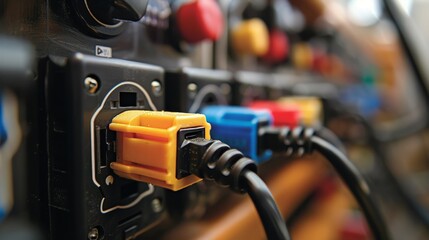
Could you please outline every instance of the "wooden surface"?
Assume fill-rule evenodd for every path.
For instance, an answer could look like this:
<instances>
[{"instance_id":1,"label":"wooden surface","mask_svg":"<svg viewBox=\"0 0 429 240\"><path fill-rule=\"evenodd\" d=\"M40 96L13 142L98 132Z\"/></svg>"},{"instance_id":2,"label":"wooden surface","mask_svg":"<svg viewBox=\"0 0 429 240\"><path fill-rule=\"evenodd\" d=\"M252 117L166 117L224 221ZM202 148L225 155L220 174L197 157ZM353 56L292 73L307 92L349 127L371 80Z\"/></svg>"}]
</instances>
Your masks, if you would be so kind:
<instances>
[{"instance_id":1,"label":"wooden surface","mask_svg":"<svg viewBox=\"0 0 429 240\"><path fill-rule=\"evenodd\" d=\"M317 199L310 208L306 210L307 213L300 217L294 225L291 234L293 240L314 240L316 235L318 240L332 240L341 239L340 234L341 229L345 220L350 213L350 209L357 207L353 197L344 185L340 185L336 191L324 197Z\"/></svg>"}]
</instances>

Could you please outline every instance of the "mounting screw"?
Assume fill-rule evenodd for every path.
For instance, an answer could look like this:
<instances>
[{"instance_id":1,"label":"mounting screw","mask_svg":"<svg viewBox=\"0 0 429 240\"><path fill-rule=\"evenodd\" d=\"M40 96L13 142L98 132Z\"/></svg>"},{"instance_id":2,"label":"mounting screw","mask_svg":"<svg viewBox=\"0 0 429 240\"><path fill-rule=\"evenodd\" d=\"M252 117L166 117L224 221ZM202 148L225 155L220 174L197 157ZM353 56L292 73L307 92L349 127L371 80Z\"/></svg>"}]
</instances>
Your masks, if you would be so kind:
<instances>
[{"instance_id":1,"label":"mounting screw","mask_svg":"<svg viewBox=\"0 0 429 240\"><path fill-rule=\"evenodd\" d=\"M88 92L88 93L92 94L96 92L98 90L99 86L99 82L96 78L89 76L87 77L86 77L84 81L85 87Z\"/></svg>"},{"instance_id":2,"label":"mounting screw","mask_svg":"<svg viewBox=\"0 0 429 240\"><path fill-rule=\"evenodd\" d=\"M97 240L99 237L99 233L98 228L95 227L91 229L88 234L88 239L91 240Z\"/></svg>"},{"instance_id":3,"label":"mounting screw","mask_svg":"<svg viewBox=\"0 0 429 240\"><path fill-rule=\"evenodd\" d=\"M153 92L155 96L160 96L162 93L162 87L161 83L157 80L153 80L151 84L152 89L152 93Z\"/></svg>"},{"instance_id":4,"label":"mounting screw","mask_svg":"<svg viewBox=\"0 0 429 240\"><path fill-rule=\"evenodd\" d=\"M198 88L198 86L194 83L189 83L188 86L188 91L189 97L194 98L196 95Z\"/></svg>"},{"instance_id":5,"label":"mounting screw","mask_svg":"<svg viewBox=\"0 0 429 240\"><path fill-rule=\"evenodd\" d=\"M157 213L161 212L163 209L162 203L161 203L160 199L156 198L152 200L151 205L154 212Z\"/></svg>"}]
</instances>

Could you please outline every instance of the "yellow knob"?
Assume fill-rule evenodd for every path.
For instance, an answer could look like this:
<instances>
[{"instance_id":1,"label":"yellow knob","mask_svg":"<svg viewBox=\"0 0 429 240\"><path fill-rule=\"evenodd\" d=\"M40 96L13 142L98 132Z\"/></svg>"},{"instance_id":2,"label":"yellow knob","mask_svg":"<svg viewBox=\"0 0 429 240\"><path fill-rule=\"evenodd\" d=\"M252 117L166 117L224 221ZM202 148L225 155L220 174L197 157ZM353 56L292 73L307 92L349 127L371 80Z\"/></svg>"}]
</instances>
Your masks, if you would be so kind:
<instances>
[{"instance_id":1,"label":"yellow knob","mask_svg":"<svg viewBox=\"0 0 429 240\"><path fill-rule=\"evenodd\" d=\"M269 47L269 32L265 24L262 20L258 19L252 19L248 20L243 21L233 28L231 33L233 49L239 54L245 55L249 55L262 56L268 51Z\"/></svg>"},{"instance_id":2,"label":"yellow knob","mask_svg":"<svg viewBox=\"0 0 429 240\"><path fill-rule=\"evenodd\" d=\"M293 46L292 57L292 61L294 65L297 69L304 70L309 70L312 68L313 62L313 51L310 45L306 43L299 43Z\"/></svg>"}]
</instances>

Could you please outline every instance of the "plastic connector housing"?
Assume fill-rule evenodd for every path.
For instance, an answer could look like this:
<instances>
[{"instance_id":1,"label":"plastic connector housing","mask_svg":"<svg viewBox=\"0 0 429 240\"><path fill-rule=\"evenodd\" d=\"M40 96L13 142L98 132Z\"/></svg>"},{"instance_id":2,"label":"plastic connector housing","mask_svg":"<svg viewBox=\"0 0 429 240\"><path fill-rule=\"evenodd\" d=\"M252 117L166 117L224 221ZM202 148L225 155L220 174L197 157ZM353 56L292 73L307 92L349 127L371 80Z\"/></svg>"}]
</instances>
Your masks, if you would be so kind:
<instances>
[{"instance_id":1,"label":"plastic connector housing","mask_svg":"<svg viewBox=\"0 0 429 240\"><path fill-rule=\"evenodd\" d=\"M272 101L254 101L249 104L248 107L254 110L260 110L264 109L269 111L273 118L273 125L281 127L281 126L285 126L293 128L299 125L300 117L300 111L298 107L293 105L280 105L279 103Z\"/></svg>"},{"instance_id":2,"label":"plastic connector housing","mask_svg":"<svg viewBox=\"0 0 429 240\"><path fill-rule=\"evenodd\" d=\"M178 137L179 130L183 129L200 127L204 127L204 138L210 139L210 124L208 124L204 115L183 113L155 111L127 111L117 115L109 126L110 130L116 131L117 136L116 149L116 162L111 162L111 167L117 175L127 178L148 183L175 191L176 191L202 180L194 175L189 175L179 179L176 177L176 173Z\"/></svg>"},{"instance_id":3,"label":"plastic connector housing","mask_svg":"<svg viewBox=\"0 0 429 240\"><path fill-rule=\"evenodd\" d=\"M320 99L315 97L282 97L277 101L281 107L287 107L292 106L299 109L300 115L300 121L303 125L308 126L320 126L323 118L323 105Z\"/></svg>"},{"instance_id":4,"label":"plastic connector housing","mask_svg":"<svg viewBox=\"0 0 429 240\"><path fill-rule=\"evenodd\" d=\"M246 156L254 160L258 163L268 160L271 156L272 152L268 150L260 151L258 139L258 132L260 127L269 126L272 124L272 117L269 111L265 110L253 110L243 107L221 106L207 106L202 110L202 114L206 115L207 121L211 124L212 128L211 134L213 139L219 140L241 151Z\"/></svg>"}]
</instances>

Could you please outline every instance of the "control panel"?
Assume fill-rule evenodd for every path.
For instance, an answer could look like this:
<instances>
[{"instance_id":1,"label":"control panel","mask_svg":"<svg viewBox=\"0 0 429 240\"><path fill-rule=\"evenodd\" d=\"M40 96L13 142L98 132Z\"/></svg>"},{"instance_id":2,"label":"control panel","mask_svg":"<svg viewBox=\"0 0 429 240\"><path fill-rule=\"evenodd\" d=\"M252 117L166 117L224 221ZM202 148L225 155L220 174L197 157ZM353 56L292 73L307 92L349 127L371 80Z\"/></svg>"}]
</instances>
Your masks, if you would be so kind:
<instances>
[{"instance_id":1,"label":"control panel","mask_svg":"<svg viewBox=\"0 0 429 240\"><path fill-rule=\"evenodd\" d=\"M421 100L425 92L411 83L403 83L404 76L412 76L397 39L382 42L371 30L351 25L339 16L347 16L345 3L333 4L318 0L303 2L292 0L240 1L218 0L73 0L59 1L37 0L20 1L5 0L0 6L0 236L11 236L1 228L18 218L30 226L24 229L37 239L87 239L92 240L169 239L176 234L179 239L209 238L242 239L248 235L228 230L218 235L198 234L201 229L216 225L217 214L247 207L234 207L242 198L231 197L229 191L251 194L251 176L258 168L278 201L289 203L287 199L279 199L283 190L274 180L285 181L277 173L313 151L318 142L308 143L318 137L329 139L338 135L340 140L330 142L341 152L351 148L353 160L366 177L374 175L384 163L364 165L369 152L376 156L380 149L371 136L388 129L410 115L410 107ZM292 208L277 214L280 218L292 213L291 222L301 217L300 207L307 209L305 198L312 202L333 169L312 170L312 184L296 190L300 197ZM388 36L397 36L391 29L375 23L374 28ZM196 230L191 234L183 229L192 225ZM254 219L251 212L242 219ZM341 13L333 14L336 5Z\"/></svg>"}]
</instances>

